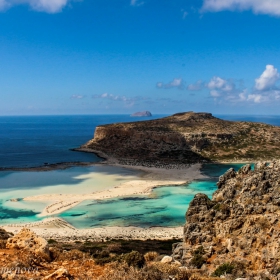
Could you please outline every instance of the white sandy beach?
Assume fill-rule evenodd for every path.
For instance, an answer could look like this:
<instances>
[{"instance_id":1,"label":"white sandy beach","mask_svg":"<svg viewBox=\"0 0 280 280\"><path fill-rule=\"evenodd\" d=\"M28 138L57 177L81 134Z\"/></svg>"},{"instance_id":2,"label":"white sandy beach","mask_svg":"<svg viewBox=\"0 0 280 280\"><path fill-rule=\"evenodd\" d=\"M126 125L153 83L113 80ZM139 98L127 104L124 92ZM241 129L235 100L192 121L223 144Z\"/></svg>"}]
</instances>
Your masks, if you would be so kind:
<instances>
[{"instance_id":1,"label":"white sandy beach","mask_svg":"<svg viewBox=\"0 0 280 280\"><path fill-rule=\"evenodd\" d=\"M124 182L123 181L118 185L112 186L112 188L101 191L83 194L83 188L78 192L72 194L68 193L61 194L55 193L42 194L33 196L25 197L24 201L49 203L39 215L46 218L42 221L17 224L4 225L3 228L10 232L17 233L22 227L30 228L39 235L47 239L53 239L64 242L92 240L93 241L98 241L110 239L137 239L141 240L150 239L161 239L163 240L175 238L181 239L183 232L183 227L152 227L148 228L132 227L105 227L86 229L77 229L63 219L50 216L67 210L86 200L102 200L119 197L143 195L149 195L153 189L157 187L171 185L175 186L184 184L193 180L205 178L200 172L201 164L196 164L189 166L170 169L150 167L132 166L123 166L119 164L110 164L114 166L138 170L143 172L131 180Z\"/></svg>"},{"instance_id":2,"label":"white sandy beach","mask_svg":"<svg viewBox=\"0 0 280 280\"><path fill-rule=\"evenodd\" d=\"M15 234L19 232L24 227L29 228L37 234L47 239L53 239L57 241L69 242L78 241L102 241L110 239L143 240L150 239L165 240L174 238L181 239L183 234L183 227L171 227L173 228L157 227L144 228L136 227L104 227L88 229L77 229L75 228L64 220L60 218L47 218L42 221L24 224L14 224L3 226L4 229Z\"/></svg>"},{"instance_id":3,"label":"white sandy beach","mask_svg":"<svg viewBox=\"0 0 280 280\"><path fill-rule=\"evenodd\" d=\"M128 196L149 195L154 188L162 186L173 185L181 185L196 179L206 178L200 173L201 164L194 164L189 167L177 169L170 169L150 167L133 166L129 166L129 169L134 169L144 171L144 175L138 177L137 179L122 183L107 190L90 193L83 193L83 189L81 189L81 193L69 194L59 194L55 193L51 194L44 194L33 196L25 197L23 201L40 201L45 202L49 201L51 203L41 212L40 216L43 217L49 216L63 212L73 207L86 200L101 200L114 198ZM127 168L127 166L123 166L118 164L114 164L115 166Z\"/></svg>"}]
</instances>

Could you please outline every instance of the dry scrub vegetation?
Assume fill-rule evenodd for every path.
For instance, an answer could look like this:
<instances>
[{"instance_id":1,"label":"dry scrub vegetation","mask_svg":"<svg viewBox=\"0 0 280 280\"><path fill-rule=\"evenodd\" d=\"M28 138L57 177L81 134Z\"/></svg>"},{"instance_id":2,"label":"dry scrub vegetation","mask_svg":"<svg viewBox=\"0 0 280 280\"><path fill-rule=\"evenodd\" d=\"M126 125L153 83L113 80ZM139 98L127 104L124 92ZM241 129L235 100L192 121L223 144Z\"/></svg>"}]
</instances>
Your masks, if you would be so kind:
<instances>
[{"instance_id":1,"label":"dry scrub vegetation","mask_svg":"<svg viewBox=\"0 0 280 280\"><path fill-rule=\"evenodd\" d=\"M93 279L102 280L163 280L187 280L212 279L205 276L202 270L188 270L182 267L180 263L174 264L162 263L161 260L165 254L171 254L172 244L175 240L163 241L152 240L144 241L123 241L123 240L103 242L67 243L68 244L59 243L54 240L49 240L51 259L47 261L35 254L27 250L5 249L3 245L0 251L0 279L10 279L25 280L30 279L37 280L66 279L89 280ZM2 238L0 242L4 244L8 239ZM140 252L131 250L132 247L138 248ZM149 251L152 247L155 251ZM151 244L155 245L153 248Z\"/></svg>"}]
</instances>

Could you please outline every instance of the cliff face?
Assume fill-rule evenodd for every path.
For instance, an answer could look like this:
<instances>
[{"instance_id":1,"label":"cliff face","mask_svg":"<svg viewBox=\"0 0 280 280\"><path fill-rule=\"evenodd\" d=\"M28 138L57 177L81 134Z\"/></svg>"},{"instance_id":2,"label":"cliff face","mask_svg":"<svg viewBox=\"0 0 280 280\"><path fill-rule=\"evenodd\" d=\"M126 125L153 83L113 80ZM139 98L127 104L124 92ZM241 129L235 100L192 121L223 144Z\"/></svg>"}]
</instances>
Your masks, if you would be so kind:
<instances>
[{"instance_id":1,"label":"cliff face","mask_svg":"<svg viewBox=\"0 0 280 280\"><path fill-rule=\"evenodd\" d=\"M156 120L137 122L106 125L97 127L93 139L81 147L91 149L97 152L102 152L105 156L112 157L124 162L137 159L138 161L170 163L190 163L202 161L223 160L239 160L270 159L280 157L280 151L278 148L280 137L280 127L276 127L260 123L238 122L225 121L214 117L208 113L196 113L190 112L176 114L172 116Z\"/></svg>"},{"instance_id":2,"label":"cliff face","mask_svg":"<svg viewBox=\"0 0 280 280\"><path fill-rule=\"evenodd\" d=\"M250 165L245 165L237 172L232 169L228 170L219 180L218 184L218 190L214 193L212 201L205 194L197 194L191 203L186 214L186 218L187 222L184 228L184 242L176 245L173 252L175 258L188 266L198 265L194 260L194 253L197 249L200 253L200 259L206 268L213 272L220 265L226 263L230 263L234 266L239 268L240 276L247 275L251 272L262 272L269 276L274 276L280 273L280 245L279 241L280 233L280 161L275 161L268 165L264 162L260 162L255 165L255 170L252 171ZM270 277L266 279L275 279ZM196 255L196 260L199 259Z\"/></svg>"}]
</instances>

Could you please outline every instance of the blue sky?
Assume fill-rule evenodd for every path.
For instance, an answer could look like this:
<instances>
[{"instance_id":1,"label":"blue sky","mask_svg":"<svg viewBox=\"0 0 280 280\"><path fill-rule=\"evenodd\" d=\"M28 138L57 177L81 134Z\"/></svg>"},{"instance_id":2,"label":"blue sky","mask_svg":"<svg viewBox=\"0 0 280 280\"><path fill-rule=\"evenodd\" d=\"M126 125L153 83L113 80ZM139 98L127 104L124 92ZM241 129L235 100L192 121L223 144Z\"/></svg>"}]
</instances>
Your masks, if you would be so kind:
<instances>
[{"instance_id":1,"label":"blue sky","mask_svg":"<svg viewBox=\"0 0 280 280\"><path fill-rule=\"evenodd\" d=\"M280 0L107 0L0 0L0 63L2 71L0 77L0 115L80 114L128 114L138 111L149 110L153 113L173 113L185 111L205 111L217 114L279 114L280 96Z\"/></svg>"}]
</instances>

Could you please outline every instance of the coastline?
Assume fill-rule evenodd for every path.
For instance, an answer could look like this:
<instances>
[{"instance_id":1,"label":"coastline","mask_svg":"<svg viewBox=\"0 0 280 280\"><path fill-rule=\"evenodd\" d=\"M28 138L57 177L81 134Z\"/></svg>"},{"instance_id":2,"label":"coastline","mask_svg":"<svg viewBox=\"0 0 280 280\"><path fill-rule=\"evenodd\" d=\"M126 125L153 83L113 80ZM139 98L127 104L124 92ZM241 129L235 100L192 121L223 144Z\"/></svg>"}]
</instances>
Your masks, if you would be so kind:
<instances>
[{"instance_id":1,"label":"coastline","mask_svg":"<svg viewBox=\"0 0 280 280\"><path fill-rule=\"evenodd\" d=\"M197 179L208 178L200 172L201 164L196 164L182 168L173 169L175 168L168 169L164 168L134 166L128 166L115 163L107 163L107 165L136 170L144 172L135 179L120 184L107 190L84 194L83 193L79 194L42 194L23 198L24 201L39 201L50 202L39 215L41 217L45 217L61 213L73 207L86 200L101 200L131 196L138 196L149 195L154 188L173 185L175 186L182 185Z\"/></svg>"},{"instance_id":2,"label":"coastline","mask_svg":"<svg viewBox=\"0 0 280 280\"><path fill-rule=\"evenodd\" d=\"M47 240L52 239L63 242L73 242L78 241L82 242L89 241L107 241L111 239L134 240L139 240L156 239L158 240L181 239L183 234L183 227L157 227L143 228L130 226L128 227L102 227L86 229L77 229L75 228L64 220L60 218L47 218L42 221L23 224L14 224L2 226L6 231L16 234L23 228L28 228Z\"/></svg>"},{"instance_id":3,"label":"coastline","mask_svg":"<svg viewBox=\"0 0 280 280\"><path fill-rule=\"evenodd\" d=\"M14 233L18 232L21 228L26 227L31 229L39 235L47 239L52 239L64 241L83 241L87 240L100 241L110 239L129 239L127 240L138 239L142 240L149 239L161 239L163 240L182 237L183 227L153 227L149 228L131 227L105 227L86 229L77 229L61 218L54 218L49 216L58 214L74 207L85 200L103 200L122 197L149 195L153 189L163 186L177 186L185 184L197 179L209 178L200 171L202 163L197 163L192 165L180 164L164 164L156 163L155 166L143 166L135 160L126 164L122 164L116 159L108 157L104 154L99 154L90 149L77 150L75 151L94 153L103 158L103 161L94 163L61 163L30 168L12 169L15 171L49 171L59 169L64 169L77 166L86 166L101 165L112 166L141 171L137 178L120 184L108 190L98 192L83 194L42 194L34 196L24 197L24 201L40 201L49 203L39 215L41 217L46 217L44 220L32 223L3 225L2 227L7 230ZM222 164L231 162L216 162Z\"/></svg>"},{"instance_id":4,"label":"coastline","mask_svg":"<svg viewBox=\"0 0 280 280\"><path fill-rule=\"evenodd\" d=\"M63 219L56 217L49 217L65 211L86 200L103 200L113 198L132 196L138 196L149 195L154 188L171 185L176 186L188 183L196 179L208 178L200 172L201 164L195 164L184 168L180 165L175 168L171 165L169 169L163 168L136 166L129 166L110 162L95 163L95 165L106 165L119 167L141 171L137 178L120 184L110 189L94 193L84 194L43 194L35 196L25 197L24 201L42 201L51 203L38 215L46 218L42 221L20 224L1 225L3 228L10 232L17 233L23 227L29 228L37 234L47 239L54 239L58 241L68 242L89 240L98 241L113 239L125 239L130 240L137 239L141 240L152 239L165 240L182 237L183 227L157 227L143 228L130 226L128 227L102 227L86 229L77 229Z\"/></svg>"}]
</instances>

